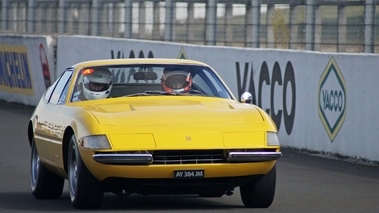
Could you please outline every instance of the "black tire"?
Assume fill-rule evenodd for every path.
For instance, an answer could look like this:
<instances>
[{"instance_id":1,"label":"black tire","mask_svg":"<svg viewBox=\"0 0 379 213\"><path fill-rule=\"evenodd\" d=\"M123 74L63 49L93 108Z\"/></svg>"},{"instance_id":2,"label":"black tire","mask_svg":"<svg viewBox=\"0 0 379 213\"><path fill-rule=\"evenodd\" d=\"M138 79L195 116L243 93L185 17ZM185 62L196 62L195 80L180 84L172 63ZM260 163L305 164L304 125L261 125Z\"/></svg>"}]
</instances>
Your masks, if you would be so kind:
<instances>
[{"instance_id":1,"label":"black tire","mask_svg":"<svg viewBox=\"0 0 379 213\"><path fill-rule=\"evenodd\" d=\"M240 186L240 193L242 201L245 206L249 208L268 208L272 203L274 199L275 194L276 182L276 164L270 172L263 176L252 180L245 184Z\"/></svg>"},{"instance_id":2,"label":"black tire","mask_svg":"<svg viewBox=\"0 0 379 213\"><path fill-rule=\"evenodd\" d=\"M75 134L70 138L68 157L68 179L70 196L72 205L76 208L81 209L92 209L99 208L102 203L104 194L103 190L102 185L89 171L85 165L82 160L77 146Z\"/></svg>"},{"instance_id":3,"label":"black tire","mask_svg":"<svg viewBox=\"0 0 379 213\"><path fill-rule=\"evenodd\" d=\"M48 170L47 169L40 160L40 158L36 146L35 142L33 137L32 141L31 156L31 164L30 162L31 170L31 175L30 179L32 192L33 196L38 199L56 199L61 197L63 189L64 183L64 178L53 173Z\"/></svg>"}]
</instances>

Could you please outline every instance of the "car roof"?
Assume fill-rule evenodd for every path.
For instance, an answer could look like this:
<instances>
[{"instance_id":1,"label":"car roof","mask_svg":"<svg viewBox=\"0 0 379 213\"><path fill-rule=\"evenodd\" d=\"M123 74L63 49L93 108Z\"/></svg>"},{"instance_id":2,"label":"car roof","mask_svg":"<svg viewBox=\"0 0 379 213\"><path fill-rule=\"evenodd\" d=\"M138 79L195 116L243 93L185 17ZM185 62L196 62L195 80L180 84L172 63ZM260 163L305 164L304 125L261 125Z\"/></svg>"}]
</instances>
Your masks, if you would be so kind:
<instances>
[{"instance_id":1,"label":"car roof","mask_svg":"<svg viewBox=\"0 0 379 213\"><path fill-rule=\"evenodd\" d=\"M121 64L178 64L197 65L208 66L207 64L195 60L181 59L158 58L136 58L138 59L132 58L134 59L104 59L98 60L84 61L76 64L71 67L77 68L89 66L114 65Z\"/></svg>"}]
</instances>

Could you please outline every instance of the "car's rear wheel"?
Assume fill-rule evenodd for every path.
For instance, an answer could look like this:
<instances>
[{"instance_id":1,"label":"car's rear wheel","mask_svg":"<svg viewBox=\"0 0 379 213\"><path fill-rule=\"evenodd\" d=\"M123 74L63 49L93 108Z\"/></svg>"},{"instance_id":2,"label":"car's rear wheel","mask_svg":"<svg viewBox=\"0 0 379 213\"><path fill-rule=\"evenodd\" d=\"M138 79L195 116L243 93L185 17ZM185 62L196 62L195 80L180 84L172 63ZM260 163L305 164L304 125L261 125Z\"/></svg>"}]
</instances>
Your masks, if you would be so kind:
<instances>
[{"instance_id":1,"label":"car's rear wheel","mask_svg":"<svg viewBox=\"0 0 379 213\"><path fill-rule=\"evenodd\" d=\"M39 156L35 142L33 137L32 141L31 158L31 179L30 177L32 193L35 198L40 199L56 199L60 197L62 193L64 184L64 178L53 173L48 170L47 169L40 160L40 156Z\"/></svg>"},{"instance_id":2,"label":"car's rear wheel","mask_svg":"<svg viewBox=\"0 0 379 213\"><path fill-rule=\"evenodd\" d=\"M70 196L72 204L75 208L82 209L90 209L99 208L103 200L104 193L102 187L101 183L92 175L85 165L80 156L77 144L75 135L73 135L70 140L68 158L68 177Z\"/></svg>"},{"instance_id":3,"label":"car's rear wheel","mask_svg":"<svg viewBox=\"0 0 379 213\"><path fill-rule=\"evenodd\" d=\"M263 176L252 180L245 184L240 186L240 192L243 204L247 207L252 208L268 208L272 203L274 198L276 185L276 166L274 166L270 172Z\"/></svg>"}]
</instances>

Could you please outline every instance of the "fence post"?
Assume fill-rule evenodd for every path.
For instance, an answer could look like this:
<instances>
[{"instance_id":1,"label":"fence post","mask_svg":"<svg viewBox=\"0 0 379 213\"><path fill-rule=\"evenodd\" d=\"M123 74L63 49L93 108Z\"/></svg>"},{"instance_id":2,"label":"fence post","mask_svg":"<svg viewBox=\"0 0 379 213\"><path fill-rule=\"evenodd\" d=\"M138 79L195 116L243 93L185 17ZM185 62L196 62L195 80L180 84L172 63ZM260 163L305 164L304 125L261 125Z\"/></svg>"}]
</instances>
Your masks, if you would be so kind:
<instances>
[{"instance_id":1,"label":"fence post","mask_svg":"<svg viewBox=\"0 0 379 213\"><path fill-rule=\"evenodd\" d=\"M305 49L306 50L314 50L314 42L315 18L315 7L314 0L306 0L306 39L305 44L306 42Z\"/></svg>"},{"instance_id":2,"label":"fence post","mask_svg":"<svg viewBox=\"0 0 379 213\"><path fill-rule=\"evenodd\" d=\"M65 31L65 27L64 29L65 23L65 10L66 12L65 4L65 0L59 0L58 13L58 34L63 34Z\"/></svg>"},{"instance_id":3,"label":"fence post","mask_svg":"<svg viewBox=\"0 0 379 213\"><path fill-rule=\"evenodd\" d=\"M146 39L146 5L145 1L141 1L139 2L138 3L138 29L139 39Z\"/></svg>"},{"instance_id":4,"label":"fence post","mask_svg":"<svg viewBox=\"0 0 379 213\"><path fill-rule=\"evenodd\" d=\"M290 35L289 48L292 49L297 49L299 42L298 38L299 39L298 35L299 31L298 32L299 28L298 26L299 24L298 18L299 16L298 12L299 13L297 9L297 5L290 5L290 12L289 21Z\"/></svg>"},{"instance_id":5,"label":"fence post","mask_svg":"<svg viewBox=\"0 0 379 213\"><path fill-rule=\"evenodd\" d=\"M34 11L35 9L35 0L28 0L28 4L27 17L27 32L29 33L33 33L34 29L34 25L35 21L34 19L35 15Z\"/></svg>"},{"instance_id":6,"label":"fence post","mask_svg":"<svg viewBox=\"0 0 379 213\"><path fill-rule=\"evenodd\" d=\"M174 12L174 0L165 0L165 31L164 40L167 41L172 42L173 40L173 35L174 31L173 30Z\"/></svg>"},{"instance_id":7,"label":"fence post","mask_svg":"<svg viewBox=\"0 0 379 213\"><path fill-rule=\"evenodd\" d=\"M153 40L159 40L161 39L160 24L160 4L159 0L153 0L153 21L152 32L152 36Z\"/></svg>"},{"instance_id":8,"label":"fence post","mask_svg":"<svg viewBox=\"0 0 379 213\"><path fill-rule=\"evenodd\" d=\"M91 13L91 27L90 34L93 36L97 36L98 34L98 30L99 20L98 16L99 6L99 0L92 0Z\"/></svg>"},{"instance_id":9,"label":"fence post","mask_svg":"<svg viewBox=\"0 0 379 213\"><path fill-rule=\"evenodd\" d=\"M364 52L367 53L374 53L374 47L373 49L374 43L374 35L375 11L375 0L366 0L365 3L365 20L364 39Z\"/></svg>"},{"instance_id":10,"label":"fence post","mask_svg":"<svg viewBox=\"0 0 379 213\"><path fill-rule=\"evenodd\" d=\"M340 5L338 7L338 31L337 48L337 52L344 52L346 51L347 33L347 26L346 28L347 21L346 10L346 6Z\"/></svg>"},{"instance_id":11,"label":"fence post","mask_svg":"<svg viewBox=\"0 0 379 213\"><path fill-rule=\"evenodd\" d=\"M323 16L321 8L319 5L315 5L314 8L314 26L313 30L314 35L313 40L313 49L311 50L317 51L321 51L321 42L323 25L322 24L322 20Z\"/></svg>"},{"instance_id":12,"label":"fence post","mask_svg":"<svg viewBox=\"0 0 379 213\"><path fill-rule=\"evenodd\" d=\"M217 15L217 0L207 0L206 15L206 26L205 33L206 31L205 37L206 41L206 45L215 45L216 43L216 35Z\"/></svg>"},{"instance_id":13,"label":"fence post","mask_svg":"<svg viewBox=\"0 0 379 213\"><path fill-rule=\"evenodd\" d=\"M132 0L125 0L124 2L125 6L124 19L125 19L124 26L124 37L127 38L131 38L132 36L132 18L133 14L132 5Z\"/></svg>"},{"instance_id":14,"label":"fence post","mask_svg":"<svg viewBox=\"0 0 379 213\"><path fill-rule=\"evenodd\" d=\"M195 11L194 2L190 1L189 3L188 1L187 10L188 12L187 17L186 30L187 34L186 38L186 42L194 42L195 40L195 31L192 29L195 23L195 15L194 17Z\"/></svg>"},{"instance_id":15,"label":"fence post","mask_svg":"<svg viewBox=\"0 0 379 213\"><path fill-rule=\"evenodd\" d=\"M255 48L259 48L260 44L260 27L261 11L260 13L261 8L261 4L262 0L249 0L251 1L252 9L252 22L251 20L252 28L252 47Z\"/></svg>"},{"instance_id":16,"label":"fence post","mask_svg":"<svg viewBox=\"0 0 379 213\"><path fill-rule=\"evenodd\" d=\"M252 31L253 33L252 27L252 23L253 17L252 19L253 14L253 10L252 3L251 1L246 1L245 8L245 40L244 45L245 47L249 47L252 46Z\"/></svg>"},{"instance_id":17,"label":"fence post","mask_svg":"<svg viewBox=\"0 0 379 213\"><path fill-rule=\"evenodd\" d=\"M233 44L233 26L232 22L233 16L233 7L232 0L228 0L225 4L225 46L232 46Z\"/></svg>"},{"instance_id":18,"label":"fence post","mask_svg":"<svg viewBox=\"0 0 379 213\"><path fill-rule=\"evenodd\" d=\"M7 30L8 28L8 0L2 0L1 17L1 30Z\"/></svg>"},{"instance_id":19,"label":"fence post","mask_svg":"<svg viewBox=\"0 0 379 213\"><path fill-rule=\"evenodd\" d=\"M275 38L273 26L273 24L275 13L275 5L273 4L267 4L267 8L266 25L267 33L266 37L267 37L266 43L266 47L269 48L277 48Z\"/></svg>"}]
</instances>

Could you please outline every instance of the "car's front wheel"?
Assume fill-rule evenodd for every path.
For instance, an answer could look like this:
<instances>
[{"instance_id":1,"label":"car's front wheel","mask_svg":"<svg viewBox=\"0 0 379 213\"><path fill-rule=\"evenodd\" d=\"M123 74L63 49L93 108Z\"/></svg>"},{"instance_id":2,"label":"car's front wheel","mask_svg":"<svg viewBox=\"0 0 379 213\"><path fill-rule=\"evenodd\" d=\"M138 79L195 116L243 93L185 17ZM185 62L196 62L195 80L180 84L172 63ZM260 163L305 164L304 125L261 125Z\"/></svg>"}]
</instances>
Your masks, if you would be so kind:
<instances>
[{"instance_id":1,"label":"car's front wheel","mask_svg":"<svg viewBox=\"0 0 379 213\"><path fill-rule=\"evenodd\" d=\"M74 207L80 209L90 209L99 208L103 200L104 193L102 187L101 183L92 175L85 165L80 156L77 144L75 135L73 135L70 140L68 158L68 175L69 189L71 201Z\"/></svg>"},{"instance_id":2,"label":"car's front wheel","mask_svg":"<svg viewBox=\"0 0 379 213\"><path fill-rule=\"evenodd\" d=\"M35 142L33 137L32 141L31 156L31 164L30 162L31 170L31 178L30 178L32 193L35 198L40 199L56 199L60 197L62 193L64 184L64 178L53 173L48 170L47 169L40 160L40 156L39 156Z\"/></svg>"},{"instance_id":3,"label":"car's front wheel","mask_svg":"<svg viewBox=\"0 0 379 213\"><path fill-rule=\"evenodd\" d=\"M276 185L276 164L270 172L263 176L252 180L245 184L240 186L240 192L243 204L247 207L252 208L268 208L272 203L274 198Z\"/></svg>"}]
</instances>

